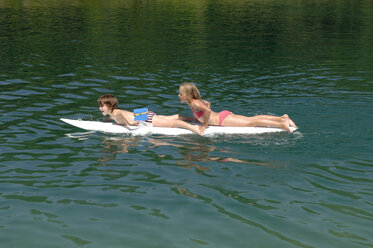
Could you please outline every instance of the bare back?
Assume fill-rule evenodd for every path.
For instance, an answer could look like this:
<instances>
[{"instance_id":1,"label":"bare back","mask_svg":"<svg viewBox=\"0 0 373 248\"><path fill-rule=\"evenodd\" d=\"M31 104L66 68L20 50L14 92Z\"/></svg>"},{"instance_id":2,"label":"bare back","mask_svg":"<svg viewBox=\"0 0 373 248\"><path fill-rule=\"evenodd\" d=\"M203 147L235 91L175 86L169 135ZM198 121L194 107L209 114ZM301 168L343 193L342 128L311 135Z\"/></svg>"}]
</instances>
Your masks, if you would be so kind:
<instances>
[{"instance_id":1,"label":"bare back","mask_svg":"<svg viewBox=\"0 0 373 248\"><path fill-rule=\"evenodd\" d=\"M110 116L112 120L113 120L118 124L128 126L126 125L130 125L134 123L134 114L131 112L124 110L115 109Z\"/></svg>"}]
</instances>

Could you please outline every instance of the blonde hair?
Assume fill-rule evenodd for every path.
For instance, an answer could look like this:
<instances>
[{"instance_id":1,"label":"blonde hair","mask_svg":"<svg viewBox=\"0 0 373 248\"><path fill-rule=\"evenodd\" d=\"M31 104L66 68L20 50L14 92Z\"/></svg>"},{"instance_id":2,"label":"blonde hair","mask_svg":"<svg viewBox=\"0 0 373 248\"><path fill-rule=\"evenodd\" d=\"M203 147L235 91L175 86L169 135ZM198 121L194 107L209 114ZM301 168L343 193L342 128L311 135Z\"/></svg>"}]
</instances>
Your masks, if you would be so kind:
<instances>
[{"instance_id":1,"label":"blonde hair","mask_svg":"<svg viewBox=\"0 0 373 248\"><path fill-rule=\"evenodd\" d=\"M198 89L195 85L196 84L192 83L184 82L186 83L182 83L180 86L182 90L185 95L185 97L189 100L195 99L202 100L200 93Z\"/></svg>"},{"instance_id":2,"label":"blonde hair","mask_svg":"<svg viewBox=\"0 0 373 248\"><path fill-rule=\"evenodd\" d=\"M111 110L112 112L115 109L117 109L118 102L117 98L113 95L109 94L105 94L107 95L103 95L98 98L97 102L99 106L107 105Z\"/></svg>"}]
</instances>

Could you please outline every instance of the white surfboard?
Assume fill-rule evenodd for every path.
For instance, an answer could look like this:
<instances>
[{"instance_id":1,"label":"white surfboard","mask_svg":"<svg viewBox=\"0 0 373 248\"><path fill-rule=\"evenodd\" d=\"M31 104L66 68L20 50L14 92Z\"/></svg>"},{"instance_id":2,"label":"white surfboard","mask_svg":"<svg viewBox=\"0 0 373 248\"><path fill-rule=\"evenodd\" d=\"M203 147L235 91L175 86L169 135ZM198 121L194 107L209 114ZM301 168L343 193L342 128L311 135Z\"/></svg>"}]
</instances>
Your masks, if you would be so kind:
<instances>
[{"instance_id":1,"label":"white surfboard","mask_svg":"<svg viewBox=\"0 0 373 248\"><path fill-rule=\"evenodd\" d=\"M85 130L105 132L106 133L122 134L143 135L155 134L168 135L176 135L193 134L193 132L189 130L181 128L154 127L150 125L142 124L138 126L124 126L115 124L111 122L89 121L61 118L60 120L67 123L71 125ZM230 127L212 126L208 126L203 135L225 134L258 134L276 132L281 132L286 130L277 128L265 127ZM292 128L292 130L296 130L296 128Z\"/></svg>"}]
</instances>

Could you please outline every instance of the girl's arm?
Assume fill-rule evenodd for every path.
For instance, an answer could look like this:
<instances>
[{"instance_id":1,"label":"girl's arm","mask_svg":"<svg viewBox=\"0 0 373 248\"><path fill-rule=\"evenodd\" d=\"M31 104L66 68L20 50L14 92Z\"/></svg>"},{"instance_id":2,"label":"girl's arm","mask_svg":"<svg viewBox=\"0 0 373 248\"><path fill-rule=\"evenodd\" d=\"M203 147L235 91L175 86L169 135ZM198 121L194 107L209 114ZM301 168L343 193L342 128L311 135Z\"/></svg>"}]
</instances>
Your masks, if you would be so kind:
<instances>
[{"instance_id":1,"label":"girl's arm","mask_svg":"<svg viewBox=\"0 0 373 248\"><path fill-rule=\"evenodd\" d=\"M207 105L207 107L211 109L211 103L207 101L203 100L202 101L203 103Z\"/></svg>"},{"instance_id":2,"label":"girl's arm","mask_svg":"<svg viewBox=\"0 0 373 248\"><path fill-rule=\"evenodd\" d=\"M202 101L195 100L192 105L193 109L201 111L205 112L204 113L202 127L201 125L200 129L201 135L205 131L208 125L211 114L210 103L206 101L202 100Z\"/></svg>"}]
</instances>

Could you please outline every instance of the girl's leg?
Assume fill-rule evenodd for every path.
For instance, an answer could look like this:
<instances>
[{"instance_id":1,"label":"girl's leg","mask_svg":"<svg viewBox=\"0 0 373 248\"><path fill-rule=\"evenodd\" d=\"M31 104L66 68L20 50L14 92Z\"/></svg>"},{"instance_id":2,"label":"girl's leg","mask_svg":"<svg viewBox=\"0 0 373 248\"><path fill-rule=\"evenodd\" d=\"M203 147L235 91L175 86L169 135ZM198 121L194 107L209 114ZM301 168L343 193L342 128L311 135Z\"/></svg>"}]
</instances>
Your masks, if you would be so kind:
<instances>
[{"instance_id":1,"label":"girl's leg","mask_svg":"<svg viewBox=\"0 0 373 248\"><path fill-rule=\"evenodd\" d=\"M194 117L190 117L181 115L180 114L177 114L169 116L161 115L160 116L166 119L173 120L191 121L190 122L194 121Z\"/></svg>"},{"instance_id":2,"label":"girl's leg","mask_svg":"<svg viewBox=\"0 0 373 248\"><path fill-rule=\"evenodd\" d=\"M248 118L264 119L267 119L275 121L281 121L281 117L282 118L286 119L289 123L289 126L296 127L297 127L295 123L291 120L287 114L284 114L284 115L280 117L276 116L266 115L259 115L251 117Z\"/></svg>"},{"instance_id":3,"label":"girl's leg","mask_svg":"<svg viewBox=\"0 0 373 248\"><path fill-rule=\"evenodd\" d=\"M192 125L188 123L178 119L174 118L167 118L170 116L168 116L157 115L153 117L153 121L152 123L154 127L163 127L180 128L184 128L190 130L195 133L200 134L199 127L196 125Z\"/></svg>"},{"instance_id":4,"label":"girl's leg","mask_svg":"<svg viewBox=\"0 0 373 248\"><path fill-rule=\"evenodd\" d=\"M274 118L266 116L261 117L257 116L253 117L248 117L240 115L231 114L226 117L222 123L222 126L228 126L243 127L247 126L252 127L275 127L283 129L292 132L289 126L289 122L286 117L283 116Z\"/></svg>"}]
</instances>

